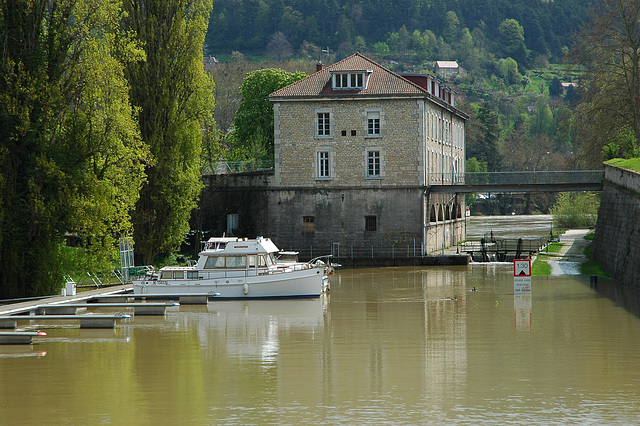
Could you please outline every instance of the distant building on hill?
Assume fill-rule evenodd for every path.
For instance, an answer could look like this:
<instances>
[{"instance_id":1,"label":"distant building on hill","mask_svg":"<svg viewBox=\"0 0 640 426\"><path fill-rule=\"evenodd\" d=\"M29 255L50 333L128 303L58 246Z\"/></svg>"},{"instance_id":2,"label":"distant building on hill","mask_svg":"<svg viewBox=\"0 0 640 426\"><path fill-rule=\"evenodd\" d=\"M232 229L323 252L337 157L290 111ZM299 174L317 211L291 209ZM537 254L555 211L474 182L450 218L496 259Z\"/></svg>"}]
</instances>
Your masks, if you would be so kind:
<instances>
[{"instance_id":1,"label":"distant building on hill","mask_svg":"<svg viewBox=\"0 0 640 426\"><path fill-rule=\"evenodd\" d=\"M436 64L434 70L435 73L445 79L450 79L456 76L460 73L460 67L456 61L436 61Z\"/></svg>"}]
</instances>

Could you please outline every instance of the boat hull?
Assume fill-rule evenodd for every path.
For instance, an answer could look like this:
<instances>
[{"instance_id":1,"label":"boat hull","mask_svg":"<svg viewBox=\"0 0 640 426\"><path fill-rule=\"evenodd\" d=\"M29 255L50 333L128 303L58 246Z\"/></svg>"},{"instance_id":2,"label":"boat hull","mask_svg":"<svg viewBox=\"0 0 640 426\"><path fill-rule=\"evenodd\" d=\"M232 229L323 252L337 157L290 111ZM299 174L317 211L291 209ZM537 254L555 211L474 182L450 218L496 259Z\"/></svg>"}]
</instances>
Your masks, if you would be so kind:
<instances>
[{"instance_id":1,"label":"boat hull","mask_svg":"<svg viewBox=\"0 0 640 426\"><path fill-rule=\"evenodd\" d=\"M319 268L254 276L229 276L195 280L137 280L133 281L134 289L134 294L165 295L199 295L208 294L217 299L293 298L304 298L319 297L323 290L323 270Z\"/></svg>"}]
</instances>

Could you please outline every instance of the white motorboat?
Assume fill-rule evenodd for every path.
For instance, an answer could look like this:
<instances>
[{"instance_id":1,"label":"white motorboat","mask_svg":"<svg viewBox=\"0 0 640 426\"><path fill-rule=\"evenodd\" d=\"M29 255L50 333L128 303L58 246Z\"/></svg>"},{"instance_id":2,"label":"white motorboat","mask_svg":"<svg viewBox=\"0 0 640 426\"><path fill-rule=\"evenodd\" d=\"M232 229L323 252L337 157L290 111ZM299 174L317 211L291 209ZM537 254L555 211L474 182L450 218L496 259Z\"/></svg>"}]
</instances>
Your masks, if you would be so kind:
<instances>
[{"instance_id":1,"label":"white motorboat","mask_svg":"<svg viewBox=\"0 0 640 426\"><path fill-rule=\"evenodd\" d=\"M325 270L328 264L314 260L307 262L278 262L275 257L279 250L270 239L261 237L254 239L230 237L214 237L209 239L196 264L191 266L166 266L159 270L133 280L134 294L164 294L171 295L208 294L217 298L254 298L319 297L326 287Z\"/></svg>"}]
</instances>

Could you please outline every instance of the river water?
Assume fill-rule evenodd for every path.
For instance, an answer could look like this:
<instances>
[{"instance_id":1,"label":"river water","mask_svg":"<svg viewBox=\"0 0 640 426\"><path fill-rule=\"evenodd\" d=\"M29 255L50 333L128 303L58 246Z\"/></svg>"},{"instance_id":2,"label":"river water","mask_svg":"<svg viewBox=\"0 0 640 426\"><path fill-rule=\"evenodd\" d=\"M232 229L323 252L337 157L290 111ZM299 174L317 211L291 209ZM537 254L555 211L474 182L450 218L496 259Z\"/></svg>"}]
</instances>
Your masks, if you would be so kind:
<instances>
[{"instance_id":1,"label":"river water","mask_svg":"<svg viewBox=\"0 0 640 426\"><path fill-rule=\"evenodd\" d=\"M534 277L531 296L514 296L511 264L484 264L465 267L418 267L344 269L331 276L332 293L315 300L213 301L206 306L182 306L169 309L165 317L138 317L118 325L115 330L82 330L63 324L46 330L49 335L30 346L0 346L0 425L49 424L196 424L400 424L628 424L640 422L640 368L640 323L632 296L602 279L594 289L586 276ZM520 222L505 222L499 227L488 217L470 227L494 226L494 232L512 227L526 233Z\"/></svg>"}]
</instances>

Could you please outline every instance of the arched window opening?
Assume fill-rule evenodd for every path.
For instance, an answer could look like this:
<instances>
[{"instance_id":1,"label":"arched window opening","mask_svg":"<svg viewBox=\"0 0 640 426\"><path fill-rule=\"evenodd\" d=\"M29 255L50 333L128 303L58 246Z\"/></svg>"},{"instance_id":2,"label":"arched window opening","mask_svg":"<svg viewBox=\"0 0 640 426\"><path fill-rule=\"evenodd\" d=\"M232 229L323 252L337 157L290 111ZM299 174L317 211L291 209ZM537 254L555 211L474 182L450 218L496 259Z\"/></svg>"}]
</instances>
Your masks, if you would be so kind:
<instances>
[{"instance_id":1,"label":"arched window opening","mask_svg":"<svg viewBox=\"0 0 640 426\"><path fill-rule=\"evenodd\" d=\"M435 206L432 205L430 211L430 222L435 222L437 221L436 212Z\"/></svg>"}]
</instances>

